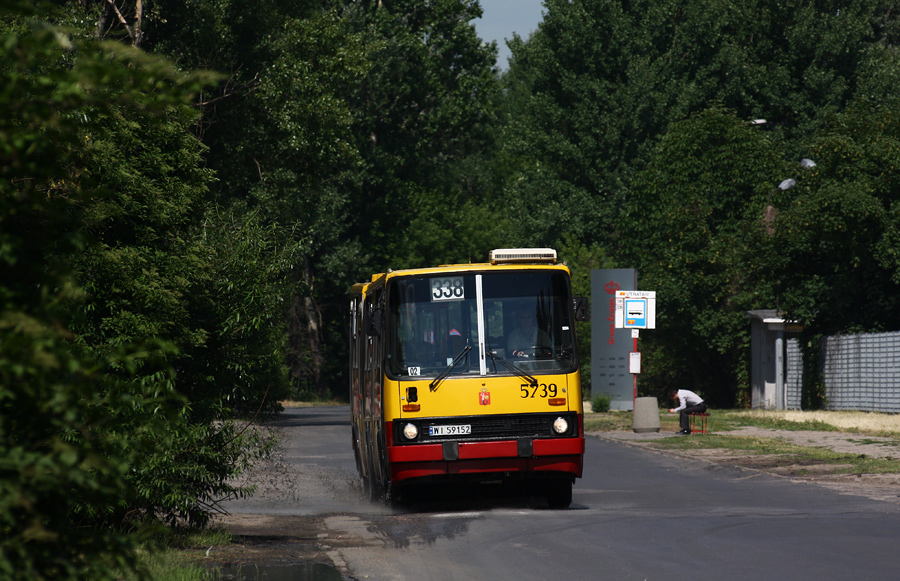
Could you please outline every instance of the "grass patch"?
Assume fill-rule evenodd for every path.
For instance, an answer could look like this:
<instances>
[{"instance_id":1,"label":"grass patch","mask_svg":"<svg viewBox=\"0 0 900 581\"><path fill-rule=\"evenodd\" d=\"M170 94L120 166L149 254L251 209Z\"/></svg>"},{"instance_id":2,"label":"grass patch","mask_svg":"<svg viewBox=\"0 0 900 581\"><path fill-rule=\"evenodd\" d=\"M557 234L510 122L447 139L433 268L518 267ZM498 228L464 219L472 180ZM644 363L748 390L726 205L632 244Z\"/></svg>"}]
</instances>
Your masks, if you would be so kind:
<instances>
[{"instance_id":1,"label":"grass patch","mask_svg":"<svg viewBox=\"0 0 900 581\"><path fill-rule=\"evenodd\" d=\"M162 581L204 581L214 577L215 573L204 566L203 561L209 548L228 544L232 539L232 535L222 528L212 528L208 529L170 529L163 535L152 539L142 551L140 556L141 562L148 572L151 579Z\"/></svg>"},{"instance_id":2,"label":"grass patch","mask_svg":"<svg viewBox=\"0 0 900 581\"><path fill-rule=\"evenodd\" d=\"M745 426L794 431L843 431L838 427L819 418L811 416L806 417L799 415L789 418L782 412L763 410L714 410L711 414L711 418L715 417L718 429L726 431Z\"/></svg>"},{"instance_id":3,"label":"grass patch","mask_svg":"<svg viewBox=\"0 0 900 581\"><path fill-rule=\"evenodd\" d=\"M309 408L314 407L337 406L341 406L348 405L348 402L343 401L331 400L301 401L288 400L278 401L285 408Z\"/></svg>"},{"instance_id":4,"label":"grass patch","mask_svg":"<svg viewBox=\"0 0 900 581\"><path fill-rule=\"evenodd\" d=\"M858 439L848 439L849 443L850 442L861 444L870 444L882 446L887 446L896 447L900 448L900 441L887 442L880 440L876 440L872 438L867 438L863 437Z\"/></svg>"},{"instance_id":5,"label":"grass patch","mask_svg":"<svg viewBox=\"0 0 900 581\"><path fill-rule=\"evenodd\" d=\"M900 473L900 462L890 459L866 457L864 458L860 457L854 462L852 468L835 470L834 474L891 474Z\"/></svg>"},{"instance_id":6,"label":"grass patch","mask_svg":"<svg viewBox=\"0 0 900 581\"><path fill-rule=\"evenodd\" d=\"M893 474L900 473L900 461L888 458L880 458L836 452L821 447L800 446L772 438L722 435L711 435L704 437L674 437L644 442L647 447L688 452L703 449L719 449L736 452L745 457L748 461L737 463L750 467L764 469L793 468L786 473L796 475L806 475L813 472L812 467L818 467L815 472L821 474Z\"/></svg>"},{"instance_id":7,"label":"grass patch","mask_svg":"<svg viewBox=\"0 0 900 581\"><path fill-rule=\"evenodd\" d=\"M585 432L599 431L629 431L633 429L633 415L631 411L611 411L603 413L596 413L586 412L584 416L584 428ZM679 429L678 420L678 415L666 414L665 410L661 410L660 417L661 432L669 431L673 432Z\"/></svg>"},{"instance_id":8,"label":"grass patch","mask_svg":"<svg viewBox=\"0 0 900 581\"><path fill-rule=\"evenodd\" d=\"M586 432L595 431L614 431L632 429L633 416L630 411L611 411L613 412L595 413L585 413L584 418L584 429Z\"/></svg>"},{"instance_id":9,"label":"grass patch","mask_svg":"<svg viewBox=\"0 0 900 581\"><path fill-rule=\"evenodd\" d=\"M801 411L753 410L717 410L710 410L710 432L726 432L745 426L794 431L835 431L886 436L900 436L900 414L892 414L857 412ZM613 411L604 413L585 412L585 431L632 430L632 413L628 411ZM678 414L668 414L665 409L660 409L661 431L678 431Z\"/></svg>"},{"instance_id":10,"label":"grass patch","mask_svg":"<svg viewBox=\"0 0 900 581\"><path fill-rule=\"evenodd\" d=\"M672 437L658 440L648 441L647 444L657 448L688 451L697 449L716 448L746 452L750 452L761 455L766 454L794 454L804 452L810 448L787 443L773 438L736 436L711 434L704 437ZM811 450L825 450L815 448Z\"/></svg>"},{"instance_id":11,"label":"grass patch","mask_svg":"<svg viewBox=\"0 0 900 581\"><path fill-rule=\"evenodd\" d=\"M210 577L206 568L200 565L194 564L180 552L176 550L165 550L163 551L154 551L147 554L141 559L149 574L149 578L158 581L204 581Z\"/></svg>"},{"instance_id":12,"label":"grass patch","mask_svg":"<svg viewBox=\"0 0 900 581\"><path fill-rule=\"evenodd\" d=\"M867 438L867 436L885 436L896 438L900 432L900 415L853 412L801 412L765 410L710 410L709 434L687 437L675 436L674 432L678 430L678 414L668 414L666 410L660 409L660 433L671 433L673 437L634 442L650 448L679 451L722 450L728 457L727 463L790 475L803 476L814 474L900 474L900 460L837 452L821 447L798 445L774 438L729 435L730 431L746 426L781 430L842 432L860 434L856 442L900 447L900 441L886 443ZM629 412L585 413L585 431L632 431L633 414Z\"/></svg>"},{"instance_id":13,"label":"grass patch","mask_svg":"<svg viewBox=\"0 0 900 581\"><path fill-rule=\"evenodd\" d=\"M762 427L776 427L780 429L855 432L860 432L872 435L893 436L900 435L900 414L853 411L809 411L789 410L785 411L765 410L724 410L720 413L730 421L743 425L750 425Z\"/></svg>"}]
</instances>

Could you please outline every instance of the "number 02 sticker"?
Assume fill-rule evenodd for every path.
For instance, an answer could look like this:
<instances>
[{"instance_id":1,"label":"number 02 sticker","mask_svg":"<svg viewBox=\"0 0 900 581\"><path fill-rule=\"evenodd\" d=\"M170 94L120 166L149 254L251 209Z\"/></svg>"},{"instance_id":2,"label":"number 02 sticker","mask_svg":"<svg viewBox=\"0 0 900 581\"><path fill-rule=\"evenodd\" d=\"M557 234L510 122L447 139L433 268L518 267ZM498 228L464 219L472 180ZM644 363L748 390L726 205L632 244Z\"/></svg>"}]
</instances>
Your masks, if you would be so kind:
<instances>
[{"instance_id":1,"label":"number 02 sticker","mask_svg":"<svg viewBox=\"0 0 900 581\"><path fill-rule=\"evenodd\" d=\"M465 299L465 290L463 277L448 277L444 278L431 278L431 299L433 302L442 301L452 301Z\"/></svg>"}]
</instances>

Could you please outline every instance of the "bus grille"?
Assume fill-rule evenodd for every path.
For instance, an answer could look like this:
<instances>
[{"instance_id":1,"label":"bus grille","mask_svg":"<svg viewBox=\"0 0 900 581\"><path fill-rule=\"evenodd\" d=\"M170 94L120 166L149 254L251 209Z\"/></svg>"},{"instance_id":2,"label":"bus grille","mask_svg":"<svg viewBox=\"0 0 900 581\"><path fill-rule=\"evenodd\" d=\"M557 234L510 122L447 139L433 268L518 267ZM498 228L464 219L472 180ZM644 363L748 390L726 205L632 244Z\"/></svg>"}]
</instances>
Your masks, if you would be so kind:
<instances>
[{"instance_id":1,"label":"bus grille","mask_svg":"<svg viewBox=\"0 0 900 581\"><path fill-rule=\"evenodd\" d=\"M578 421L576 413L555 413L553 414L524 414L485 416L473 416L430 418L403 420L395 420L394 425L395 435L393 444L419 444L440 441L463 441L526 438L550 438L573 437L578 436ZM467 434L429 435L431 426L470 426L471 432ZM418 429L419 436L413 442L406 439L400 434L403 427L412 422ZM567 421L569 428L564 434L557 434L552 427L554 421L561 417Z\"/></svg>"}]
</instances>

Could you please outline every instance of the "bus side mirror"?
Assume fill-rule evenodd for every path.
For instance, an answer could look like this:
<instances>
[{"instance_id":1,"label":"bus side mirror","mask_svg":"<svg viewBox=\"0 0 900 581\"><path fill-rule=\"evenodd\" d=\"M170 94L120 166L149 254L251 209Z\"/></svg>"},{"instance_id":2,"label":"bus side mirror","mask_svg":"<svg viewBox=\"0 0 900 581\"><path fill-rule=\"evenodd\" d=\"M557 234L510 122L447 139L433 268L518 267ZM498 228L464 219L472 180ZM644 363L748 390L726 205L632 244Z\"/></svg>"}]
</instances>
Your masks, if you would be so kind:
<instances>
[{"instance_id":1,"label":"bus side mirror","mask_svg":"<svg viewBox=\"0 0 900 581\"><path fill-rule=\"evenodd\" d=\"M369 318L369 323L367 331L367 336L381 336L383 325L383 309L375 309L371 314Z\"/></svg>"},{"instance_id":2,"label":"bus side mirror","mask_svg":"<svg viewBox=\"0 0 900 581\"><path fill-rule=\"evenodd\" d=\"M576 321L586 322L591 320L590 319L589 299L586 297L574 297L573 301L574 303L575 317Z\"/></svg>"}]
</instances>

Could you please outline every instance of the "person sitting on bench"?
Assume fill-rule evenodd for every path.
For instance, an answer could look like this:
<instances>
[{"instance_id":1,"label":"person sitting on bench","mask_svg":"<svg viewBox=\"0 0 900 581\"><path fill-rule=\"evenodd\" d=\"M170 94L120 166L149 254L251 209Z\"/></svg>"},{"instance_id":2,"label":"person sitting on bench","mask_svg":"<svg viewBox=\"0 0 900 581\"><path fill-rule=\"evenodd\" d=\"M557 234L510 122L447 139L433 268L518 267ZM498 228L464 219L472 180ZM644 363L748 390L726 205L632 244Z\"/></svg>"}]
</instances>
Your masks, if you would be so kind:
<instances>
[{"instance_id":1,"label":"person sitting on bench","mask_svg":"<svg viewBox=\"0 0 900 581\"><path fill-rule=\"evenodd\" d=\"M676 433L680 435L687 435L691 434L689 414L694 413L702 413L707 411L707 405L701 397L692 391L681 389L672 389L670 392L670 399L679 401L679 407L668 409L669 413L680 412L680 423L681 431Z\"/></svg>"}]
</instances>

